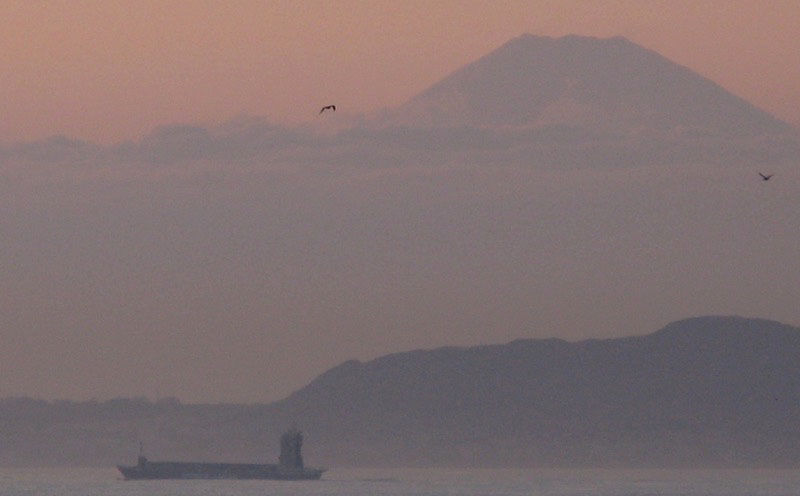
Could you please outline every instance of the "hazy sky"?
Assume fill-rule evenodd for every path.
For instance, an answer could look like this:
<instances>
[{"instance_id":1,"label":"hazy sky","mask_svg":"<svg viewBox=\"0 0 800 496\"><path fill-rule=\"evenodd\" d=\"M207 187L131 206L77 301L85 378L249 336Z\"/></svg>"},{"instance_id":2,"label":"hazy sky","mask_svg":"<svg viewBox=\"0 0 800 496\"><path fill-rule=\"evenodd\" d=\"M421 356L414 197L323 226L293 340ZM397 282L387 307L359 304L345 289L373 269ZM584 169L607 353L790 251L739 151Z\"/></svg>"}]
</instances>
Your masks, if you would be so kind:
<instances>
[{"instance_id":1,"label":"hazy sky","mask_svg":"<svg viewBox=\"0 0 800 496\"><path fill-rule=\"evenodd\" d=\"M335 102L339 110L324 122L400 104L446 75L521 34L623 36L687 66L787 121L800 123L800 3L792 1L429 2L163 2L6 2L0 6L0 387L0 397L11 395L80 399L138 395L173 396L192 401L262 401L280 398L341 361L418 348L503 342L523 338L587 338L649 333L674 320L705 314L738 314L800 324L800 174L790 145L771 139L746 142L702 141L713 133L659 135L640 142L624 129L608 141L562 129L505 147L502 132L487 139L450 132L357 129L341 133L275 125L316 120L319 107ZM65 139L42 140L59 134L114 146L82 148ZM772 182L760 181L757 171L776 173Z\"/></svg>"},{"instance_id":2,"label":"hazy sky","mask_svg":"<svg viewBox=\"0 0 800 496\"><path fill-rule=\"evenodd\" d=\"M7 0L0 8L0 141L30 140L58 134L106 143L138 138L160 124L180 122L220 123L240 114L264 116L277 122L310 120L320 105L335 102L342 111L365 112L399 104L458 67L525 32L554 36L573 34L626 37L696 71L792 124L800 123L800 3L793 0L773 0L767 3L749 0L511 1L227 1L68 1L38 2Z\"/></svg>"}]
</instances>

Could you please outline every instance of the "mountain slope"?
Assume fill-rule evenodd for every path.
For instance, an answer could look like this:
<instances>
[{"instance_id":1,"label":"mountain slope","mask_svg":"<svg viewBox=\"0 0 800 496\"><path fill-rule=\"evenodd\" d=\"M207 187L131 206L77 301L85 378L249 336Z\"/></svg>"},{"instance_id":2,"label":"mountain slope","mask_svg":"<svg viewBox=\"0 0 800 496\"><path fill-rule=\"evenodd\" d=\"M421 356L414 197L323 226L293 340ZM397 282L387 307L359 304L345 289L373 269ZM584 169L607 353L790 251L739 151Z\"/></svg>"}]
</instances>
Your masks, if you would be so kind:
<instances>
[{"instance_id":1,"label":"mountain slope","mask_svg":"<svg viewBox=\"0 0 800 496\"><path fill-rule=\"evenodd\" d=\"M526 34L512 40L478 60L456 71L397 109L396 121L412 125L495 127L552 125L587 126L618 132L659 131L676 130L728 135L758 135L790 131L791 127L730 93L711 81L621 37L606 39L568 35L557 39Z\"/></svg>"},{"instance_id":2,"label":"mountain slope","mask_svg":"<svg viewBox=\"0 0 800 496\"><path fill-rule=\"evenodd\" d=\"M495 465L537 464L642 465L800 463L800 330L770 321L721 317L681 320L649 336L570 343L559 340L521 340L504 345L417 351L386 356L366 363L348 362L329 371L274 407L275 420L294 421L306 428L323 458L341 458L353 463L427 463Z\"/></svg>"}]
</instances>

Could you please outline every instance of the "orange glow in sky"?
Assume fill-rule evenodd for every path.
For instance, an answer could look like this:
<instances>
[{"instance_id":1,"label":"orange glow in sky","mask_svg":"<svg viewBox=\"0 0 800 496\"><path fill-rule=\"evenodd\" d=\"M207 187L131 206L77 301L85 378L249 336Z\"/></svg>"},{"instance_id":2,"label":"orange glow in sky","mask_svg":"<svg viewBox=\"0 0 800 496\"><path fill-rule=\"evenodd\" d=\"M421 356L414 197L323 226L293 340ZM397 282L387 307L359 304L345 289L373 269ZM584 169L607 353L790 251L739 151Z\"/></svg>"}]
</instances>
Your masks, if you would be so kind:
<instances>
[{"instance_id":1,"label":"orange glow in sky","mask_svg":"<svg viewBox=\"0 0 800 496\"><path fill-rule=\"evenodd\" d=\"M606 36L622 35L694 70L788 122L800 124L800 3L794 0L755 2L750 0L660 1L422 1L231 1L74 1L50 2L5 1L0 9L0 110L0 141L34 140L57 134L105 143L137 139L159 125L174 123L220 123L242 114L264 116L276 122L301 122L313 118L320 105L335 102L342 111L369 112L400 104L450 72L523 33L556 36L571 34Z\"/></svg>"}]
</instances>

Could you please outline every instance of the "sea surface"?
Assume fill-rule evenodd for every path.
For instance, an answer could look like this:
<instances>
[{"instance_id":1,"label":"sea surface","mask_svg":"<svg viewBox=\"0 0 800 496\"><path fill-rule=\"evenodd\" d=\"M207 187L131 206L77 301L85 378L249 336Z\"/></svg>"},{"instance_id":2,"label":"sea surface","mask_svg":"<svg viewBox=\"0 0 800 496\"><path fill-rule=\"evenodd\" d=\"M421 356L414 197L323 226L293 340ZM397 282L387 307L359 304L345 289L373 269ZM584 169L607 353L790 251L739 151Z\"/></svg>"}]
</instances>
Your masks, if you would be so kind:
<instances>
[{"instance_id":1,"label":"sea surface","mask_svg":"<svg viewBox=\"0 0 800 496\"><path fill-rule=\"evenodd\" d=\"M800 496L800 470L538 470L368 469L336 469L326 472L321 481L208 481L202 480L150 481L122 481L115 469L24 468L20 469L0 468L0 496L245 496L300 495L323 496L522 496L575 496L579 495L610 496Z\"/></svg>"}]
</instances>

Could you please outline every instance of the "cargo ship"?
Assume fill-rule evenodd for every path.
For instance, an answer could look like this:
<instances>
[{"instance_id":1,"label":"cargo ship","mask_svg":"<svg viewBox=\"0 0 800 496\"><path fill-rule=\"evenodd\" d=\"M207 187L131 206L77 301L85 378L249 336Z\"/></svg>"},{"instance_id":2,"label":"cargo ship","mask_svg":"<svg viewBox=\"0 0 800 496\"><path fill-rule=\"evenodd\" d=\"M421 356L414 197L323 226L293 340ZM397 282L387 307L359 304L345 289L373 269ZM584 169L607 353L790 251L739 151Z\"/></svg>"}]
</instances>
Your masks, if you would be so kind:
<instances>
[{"instance_id":1,"label":"cargo ship","mask_svg":"<svg viewBox=\"0 0 800 496\"><path fill-rule=\"evenodd\" d=\"M295 429L291 429L281 436L281 450L278 464L209 463L201 462L150 461L140 452L136 466L116 466L126 480L159 479L257 479L280 480L319 480L325 468L308 468L304 466L301 450L303 438L302 433Z\"/></svg>"}]
</instances>

